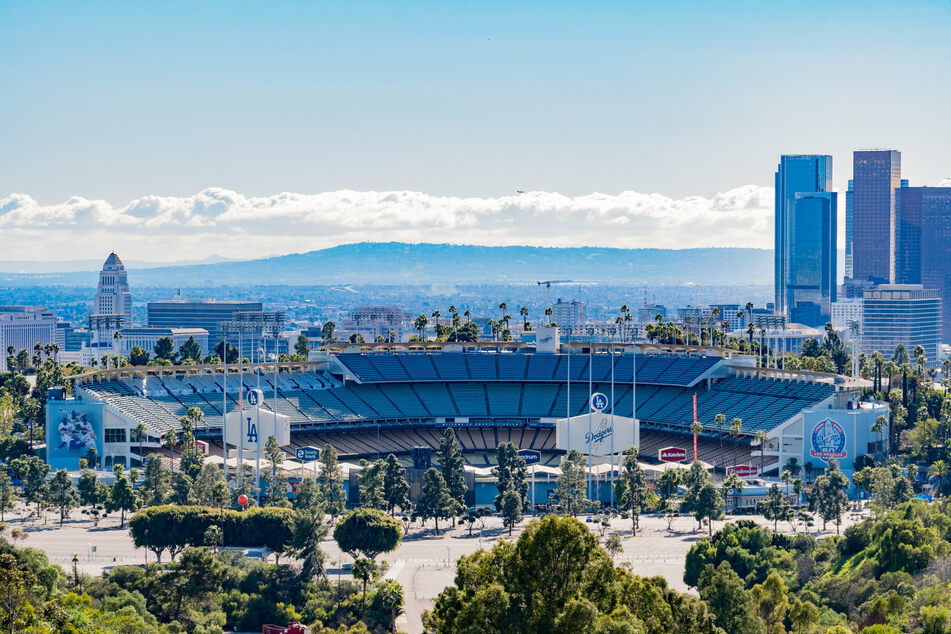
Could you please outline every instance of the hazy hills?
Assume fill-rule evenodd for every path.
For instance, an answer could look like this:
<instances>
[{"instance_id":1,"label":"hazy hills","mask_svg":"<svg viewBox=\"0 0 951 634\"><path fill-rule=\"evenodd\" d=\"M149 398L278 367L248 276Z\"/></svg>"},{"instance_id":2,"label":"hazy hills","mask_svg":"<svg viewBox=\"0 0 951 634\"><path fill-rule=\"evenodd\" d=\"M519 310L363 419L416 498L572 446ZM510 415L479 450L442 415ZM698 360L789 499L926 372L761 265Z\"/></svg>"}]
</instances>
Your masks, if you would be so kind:
<instances>
[{"instance_id":1,"label":"hazy hills","mask_svg":"<svg viewBox=\"0 0 951 634\"><path fill-rule=\"evenodd\" d=\"M773 251L749 248L653 249L502 247L436 244L378 243L354 243L311 252L251 260L141 268L130 265L130 282L137 286L183 287L217 285L242 285L409 284L494 282L533 282L539 280L568 280L586 282L648 284L772 284ZM96 282L96 271L0 273L0 286L90 285ZM0 271L22 270L0 261ZM129 261L134 262L133 254L128 254Z\"/></svg>"}]
</instances>

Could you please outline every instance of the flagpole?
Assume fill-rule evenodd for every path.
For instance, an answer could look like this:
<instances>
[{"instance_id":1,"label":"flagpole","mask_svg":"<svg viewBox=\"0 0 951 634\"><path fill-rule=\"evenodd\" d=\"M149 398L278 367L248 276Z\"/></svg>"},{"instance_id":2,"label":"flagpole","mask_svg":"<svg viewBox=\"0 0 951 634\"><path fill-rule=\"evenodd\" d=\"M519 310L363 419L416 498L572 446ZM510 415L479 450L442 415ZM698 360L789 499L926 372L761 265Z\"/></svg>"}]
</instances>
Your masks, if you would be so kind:
<instances>
[{"instance_id":1,"label":"flagpole","mask_svg":"<svg viewBox=\"0 0 951 634\"><path fill-rule=\"evenodd\" d=\"M593 420L591 398L593 393L593 339L589 332L589 397L588 430L588 437L587 441L588 449L588 482L589 500L592 497L591 492L592 487L591 482L592 456L592 422Z\"/></svg>"},{"instance_id":2,"label":"flagpole","mask_svg":"<svg viewBox=\"0 0 951 634\"><path fill-rule=\"evenodd\" d=\"M614 381L615 367L614 334L612 334L611 349L611 427L612 431L611 436L611 486L610 497L612 508L615 504L615 500L614 485L615 481L614 468L615 451L614 444L614 435L615 423L614 416L615 404Z\"/></svg>"}]
</instances>

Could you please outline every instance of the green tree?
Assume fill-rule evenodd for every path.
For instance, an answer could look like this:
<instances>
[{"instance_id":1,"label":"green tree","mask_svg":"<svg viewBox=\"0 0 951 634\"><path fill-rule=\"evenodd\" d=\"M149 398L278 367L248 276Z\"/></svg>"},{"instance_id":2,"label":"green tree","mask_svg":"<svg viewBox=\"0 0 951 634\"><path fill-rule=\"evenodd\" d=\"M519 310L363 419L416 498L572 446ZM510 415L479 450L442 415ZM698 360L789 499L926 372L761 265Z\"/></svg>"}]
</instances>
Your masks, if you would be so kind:
<instances>
[{"instance_id":1,"label":"green tree","mask_svg":"<svg viewBox=\"0 0 951 634\"><path fill-rule=\"evenodd\" d=\"M389 454L386 459L386 465L383 478L383 494L388 512L393 515L397 508L404 512L410 508L409 491L410 487L406 477L406 471L393 454Z\"/></svg>"},{"instance_id":2,"label":"green tree","mask_svg":"<svg viewBox=\"0 0 951 634\"><path fill-rule=\"evenodd\" d=\"M403 537L402 522L389 516L379 509L359 508L350 512L336 525L333 535L341 549L355 559L361 555L374 561L380 553L390 552L399 547Z\"/></svg>"},{"instance_id":3,"label":"green tree","mask_svg":"<svg viewBox=\"0 0 951 634\"><path fill-rule=\"evenodd\" d=\"M332 445L328 444L322 450L319 457L320 469L316 480L319 493L325 504L325 511L331 515L333 522L345 510L346 498L343 483L343 475L339 465L337 452Z\"/></svg>"},{"instance_id":4,"label":"green tree","mask_svg":"<svg viewBox=\"0 0 951 634\"><path fill-rule=\"evenodd\" d=\"M774 523L773 531L777 530L778 521L783 520L789 520L793 512L792 508L777 484L773 484L768 490L767 499L759 504L759 510L765 519Z\"/></svg>"},{"instance_id":5,"label":"green tree","mask_svg":"<svg viewBox=\"0 0 951 634\"><path fill-rule=\"evenodd\" d=\"M457 441L453 428L447 428L442 436L436 458L440 465L441 473L452 497L461 507L465 507L465 495L467 488L464 477L462 449ZM455 526L455 516L453 516L453 526Z\"/></svg>"},{"instance_id":6,"label":"green tree","mask_svg":"<svg viewBox=\"0 0 951 634\"><path fill-rule=\"evenodd\" d=\"M18 631L26 631L29 623L34 615L34 610L30 602L34 594L33 589L36 582L36 578L32 571L22 569L17 559L13 554L3 553L0 557L0 622L5 630L13 634Z\"/></svg>"},{"instance_id":7,"label":"green tree","mask_svg":"<svg viewBox=\"0 0 951 634\"><path fill-rule=\"evenodd\" d=\"M502 495L502 503L501 514L503 521L503 526L508 528L510 537L514 528L522 518L523 501L520 495L515 491L514 487L510 485Z\"/></svg>"},{"instance_id":8,"label":"green tree","mask_svg":"<svg viewBox=\"0 0 951 634\"><path fill-rule=\"evenodd\" d=\"M802 601L794 597L792 603L789 608L788 616L789 620L793 627L796 634L803 634L811 626L819 621L820 615L819 609L810 600Z\"/></svg>"},{"instance_id":9,"label":"green tree","mask_svg":"<svg viewBox=\"0 0 951 634\"><path fill-rule=\"evenodd\" d=\"M709 535L712 535L712 522L719 519L723 516L723 508L724 504L723 499L716 487L712 483L708 482L699 489L696 501L693 506L693 511L695 519L699 522L707 519Z\"/></svg>"},{"instance_id":10,"label":"green tree","mask_svg":"<svg viewBox=\"0 0 951 634\"><path fill-rule=\"evenodd\" d=\"M743 480L736 475L736 473L731 473L721 485L721 489L725 495L734 495L733 509L735 513L739 506L739 496L745 488L745 484Z\"/></svg>"},{"instance_id":11,"label":"green tree","mask_svg":"<svg viewBox=\"0 0 951 634\"><path fill-rule=\"evenodd\" d=\"M436 468L431 468L424 473L423 483L420 497L415 510L416 514L424 520L435 519L435 534L439 536L439 519L446 519L456 516L462 507L451 495L443 477Z\"/></svg>"},{"instance_id":12,"label":"green tree","mask_svg":"<svg viewBox=\"0 0 951 634\"><path fill-rule=\"evenodd\" d=\"M28 503L36 505L36 515L38 516L45 498L46 484L46 477L50 471L50 466L34 455L14 459L10 465L15 475L23 481L22 492L24 500Z\"/></svg>"},{"instance_id":13,"label":"green tree","mask_svg":"<svg viewBox=\"0 0 951 634\"><path fill-rule=\"evenodd\" d=\"M15 503L17 498L15 489L12 485L11 479L6 469L0 469L0 522L5 521L5 512L15 509Z\"/></svg>"},{"instance_id":14,"label":"green tree","mask_svg":"<svg viewBox=\"0 0 951 634\"><path fill-rule=\"evenodd\" d=\"M727 633L738 632L754 634L762 632L763 628L754 611L753 603L743 581L725 560L715 566L707 564L700 576L697 587L701 598L705 601L716 618L716 624Z\"/></svg>"},{"instance_id":15,"label":"green tree","mask_svg":"<svg viewBox=\"0 0 951 634\"><path fill-rule=\"evenodd\" d=\"M147 460L144 472L144 478L141 488L142 502L147 506L158 506L166 503L171 493L172 472L163 464L161 457L156 454L151 454Z\"/></svg>"},{"instance_id":16,"label":"green tree","mask_svg":"<svg viewBox=\"0 0 951 634\"><path fill-rule=\"evenodd\" d=\"M180 346L178 355L183 361L188 360L199 362L202 358L202 353L201 348L197 341L191 336Z\"/></svg>"},{"instance_id":17,"label":"green tree","mask_svg":"<svg viewBox=\"0 0 951 634\"><path fill-rule=\"evenodd\" d=\"M765 625L768 633L779 632L783 633L787 630L782 625L789 607L787 586L780 575L776 572L772 572L763 583L755 585L750 592L751 598L756 608L756 612Z\"/></svg>"},{"instance_id":18,"label":"green tree","mask_svg":"<svg viewBox=\"0 0 951 634\"><path fill-rule=\"evenodd\" d=\"M46 485L46 502L48 507L55 509L59 512L60 518L60 526L62 526L66 517L72 509L76 508L78 504L78 495L69 476L68 472L64 469L59 469Z\"/></svg>"},{"instance_id":19,"label":"green tree","mask_svg":"<svg viewBox=\"0 0 951 634\"><path fill-rule=\"evenodd\" d=\"M265 455L269 464L263 476L266 488L265 506L287 506L287 497L288 481L282 467L284 458L284 453L274 435L269 435L265 445Z\"/></svg>"},{"instance_id":20,"label":"green tree","mask_svg":"<svg viewBox=\"0 0 951 634\"><path fill-rule=\"evenodd\" d=\"M112 485L106 507L109 512L120 511L120 528L124 528L126 513L135 511L138 507L138 501L132 486L127 478L120 469L117 474L116 480Z\"/></svg>"},{"instance_id":21,"label":"green tree","mask_svg":"<svg viewBox=\"0 0 951 634\"><path fill-rule=\"evenodd\" d=\"M620 510L629 512L632 522L632 535L636 535L636 530L638 526L640 513L644 508L648 490L644 472L638 462L638 449L632 446L625 453L622 465L622 471L619 478L623 492L617 503Z\"/></svg>"},{"instance_id":22,"label":"green tree","mask_svg":"<svg viewBox=\"0 0 951 634\"><path fill-rule=\"evenodd\" d=\"M334 334L336 323L328 320L323 324L321 334L321 344L326 346L336 341Z\"/></svg>"},{"instance_id":23,"label":"green tree","mask_svg":"<svg viewBox=\"0 0 951 634\"><path fill-rule=\"evenodd\" d=\"M420 340L425 341L423 333L428 324L428 318L423 314L421 314L415 318L414 323L414 329L416 329Z\"/></svg>"},{"instance_id":24,"label":"green tree","mask_svg":"<svg viewBox=\"0 0 951 634\"><path fill-rule=\"evenodd\" d=\"M497 511L501 511L502 497L507 489L511 486L519 495L523 501L523 508L527 503L526 498L528 490L528 484L526 480L527 468L525 461L518 453L518 447L512 442L502 442L497 447L497 465L494 471L496 476L498 493L495 499L495 506Z\"/></svg>"},{"instance_id":25,"label":"green tree","mask_svg":"<svg viewBox=\"0 0 951 634\"><path fill-rule=\"evenodd\" d=\"M237 362L239 353L238 348L229 342L227 345L227 356L226 363L231 364ZM225 348L225 343L223 339L215 346L214 351L220 362L220 360L225 358L224 352Z\"/></svg>"},{"instance_id":26,"label":"green tree","mask_svg":"<svg viewBox=\"0 0 951 634\"><path fill-rule=\"evenodd\" d=\"M134 366L143 366L148 364L150 354L141 347L135 344L130 351L129 360L130 364Z\"/></svg>"},{"instance_id":27,"label":"green tree","mask_svg":"<svg viewBox=\"0 0 951 634\"><path fill-rule=\"evenodd\" d=\"M765 451L768 440L768 436L764 430L757 430L754 438L756 443L758 444L761 455L760 475L764 472L765 464Z\"/></svg>"},{"instance_id":28,"label":"green tree","mask_svg":"<svg viewBox=\"0 0 951 634\"><path fill-rule=\"evenodd\" d=\"M664 499L668 499L676 493L677 488L681 481L681 475L679 470L675 468L666 468L657 479L657 486L663 495Z\"/></svg>"},{"instance_id":29,"label":"green tree","mask_svg":"<svg viewBox=\"0 0 951 634\"><path fill-rule=\"evenodd\" d=\"M359 483L360 503L364 508L382 509L386 508L384 478L386 466L382 459L371 462L361 459L362 468L358 475Z\"/></svg>"},{"instance_id":30,"label":"green tree","mask_svg":"<svg viewBox=\"0 0 951 634\"><path fill-rule=\"evenodd\" d=\"M309 342L307 337L303 333L299 334L294 346L295 353L301 356L306 360L309 354L310 350Z\"/></svg>"},{"instance_id":31,"label":"green tree","mask_svg":"<svg viewBox=\"0 0 951 634\"><path fill-rule=\"evenodd\" d=\"M554 633L597 632L715 632L714 619L700 600L670 590L661 578L642 579L623 569L614 568L611 559L585 525L570 517L561 518L552 515L531 522L513 545L503 541L492 549L459 558L455 583L438 595L432 612L424 614L424 628L434 632L550 632Z\"/></svg>"},{"instance_id":32,"label":"green tree","mask_svg":"<svg viewBox=\"0 0 951 634\"><path fill-rule=\"evenodd\" d=\"M817 499L818 508L824 521L834 520L836 525L836 533L839 534L841 518L848 504L847 492L850 486L849 479L840 471L837 459L831 458L826 473L818 478L813 487L813 494Z\"/></svg>"},{"instance_id":33,"label":"green tree","mask_svg":"<svg viewBox=\"0 0 951 634\"><path fill-rule=\"evenodd\" d=\"M175 361L177 356L175 352L174 340L170 337L161 337L156 342L153 348L153 352L156 359L164 359L171 362Z\"/></svg>"},{"instance_id":34,"label":"green tree","mask_svg":"<svg viewBox=\"0 0 951 634\"><path fill-rule=\"evenodd\" d=\"M574 516L585 511L591 503L587 496L587 472L585 456L579 451L572 449L567 454L561 465L561 473L557 476L555 493L560 507L564 513Z\"/></svg>"}]
</instances>

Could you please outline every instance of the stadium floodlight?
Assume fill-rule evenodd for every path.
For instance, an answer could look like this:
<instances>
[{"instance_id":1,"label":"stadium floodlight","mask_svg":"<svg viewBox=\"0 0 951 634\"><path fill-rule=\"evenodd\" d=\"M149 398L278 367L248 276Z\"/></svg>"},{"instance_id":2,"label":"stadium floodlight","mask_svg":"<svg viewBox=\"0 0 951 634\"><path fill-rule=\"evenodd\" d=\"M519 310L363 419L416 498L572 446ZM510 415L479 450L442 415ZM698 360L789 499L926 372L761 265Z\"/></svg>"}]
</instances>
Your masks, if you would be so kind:
<instances>
[{"instance_id":1,"label":"stadium floodlight","mask_svg":"<svg viewBox=\"0 0 951 634\"><path fill-rule=\"evenodd\" d=\"M90 316L88 321L90 330L96 332L97 347L97 351L101 351L103 347L103 332L110 332L117 333L125 323L125 316L120 314L96 314ZM120 366L118 354L114 354L115 358L116 369L118 370ZM111 346L114 353L117 337L113 336Z\"/></svg>"}]
</instances>

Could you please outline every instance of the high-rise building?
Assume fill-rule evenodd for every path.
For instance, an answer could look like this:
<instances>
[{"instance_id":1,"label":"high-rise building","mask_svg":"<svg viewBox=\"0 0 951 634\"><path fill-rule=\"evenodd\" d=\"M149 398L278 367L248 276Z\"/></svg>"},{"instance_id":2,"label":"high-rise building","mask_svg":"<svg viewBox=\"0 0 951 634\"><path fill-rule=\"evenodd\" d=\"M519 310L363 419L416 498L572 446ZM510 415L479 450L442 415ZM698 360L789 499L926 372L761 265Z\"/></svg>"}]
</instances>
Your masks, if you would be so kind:
<instances>
[{"instance_id":1,"label":"high-rise building","mask_svg":"<svg viewBox=\"0 0 951 634\"><path fill-rule=\"evenodd\" d=\"M11 347L14 355L21 350L26 350L31 358L33 357L35 344L43 346L56 343L57 318L55 313L41 306L0 306L0 371L8 371L6 358Z\"/></svg>"},{"instance_id":2,"label":"high-rise building","mask_svg":"<svg viewBox=\"0 0 951 634\"><path fill-rule=\"evenodd\" d=\"M570 334L578 334L582 332L587 321L586 308L585 302L574 300L566 303L560 297L552 307L552 320L557 324L561 331Z\"/></svg>"},{"instance_id":3,"label":"high-rise building","mask_svg":"<svg viewBox=\"0 0 951 634\"><path fill-rule=\"evenodd\" d=\"M261 313L263 309L261 302L238 301L219 301L212 299L188 299L178 296L171 300L151 302L147 303L147 325L151 328L199 328L207 331L209 350L213 350L218 343L226 338L219 324L232 321L236 313ZM256 331L246 330L239 340L238 334L232 334L227 337L229 343L241 347L243 355L251 359L262 346L267 350L267 345L263 340L263 327L258 327Z\"/></svg>"},{"instance_id":4,"label":"high-rise building","mask_svg":"<svg viewBox=\"0 0 951 634\"><path fill-rule=\"evenodd\" d=\"M852 216L852 277L857 280L870 281L879 284L886 284L895 280L895 245L896 233L895 210L895 190L901 185L901 153L894 150L856 150L853 155Z\"/></svg>"},{"instance_id":5,"label":"high-rise building","mask_svg":"<svg viewBox=\"0 0 951 634\"><path fill-rule=\"evenodd\" d=\"M844 275L845 279L851 279L853 275L853 180L849 178L845 205L846 209L845 214L845 248Z\"/></svg>"},{"instance_id":6,"label":"high-rise building","mask_svg":"<svg viewBox=\"0 0 951 634\"><path fill-rule=\"evenodd\" d=\"M877 350L889 358L899 343L903 344L910 355L916 345L922 345L930 366L934 365L938 358L941 327L941 301L937 291L910 284L906 285L881 285L865 292L863 299L862 350L868 355Z\"/></svg>"},{"instance_id":7,"label":"high-rise building","mask_svg":"<svg viewBox=\"0 0 951 634\"><path fill-rule=\"evenodd\" d=\"M129 287L126 270L122 262L115 253L111 253L106 260L100 273L98 286L94 299L93 313L101 315L122 315L126 326L132 326L132 297Z\"/></svg>"},{"instance_id":8,"label":"high-rise building","mask_svg":"<svg viewBox=\"0 0 951 634\"><path fill-rule=\"evenodd\" d=\"M922 284L924 288L937 290L942 301L943 311L941 335L943 342L951 342L951 187L910 187L904 186L896 190L896 282L907 284Z\"/></svg>"},{"instance_id":9,"label":"high-rise building","mask_svg":"<svg viewBox=\"0 0 951 634\"><path fill-rule=\"evenodd\" d=\"M836 301L837 285L837 194L833 192L820 193L797 193L791 213L787 218L786 295L785 302L786 312L791 322L814 326L822 326L831 319L831 303Z\"/></svg>"},{"instance_id":10,"label":"high-rise building","mask_svg":"<svg viewBox=\"0 0 951 634\"><path fill-rule=\"evenodd\" d=\"M820 236L821 226L811 237L807 237L807 224L805 220L798 222L796 215L797 195L804 194L830 193L832 189L832 157L828 155L782 155L775 176L775 309L777 313L788 315L791 307L787 304L790 298L788 285L792 279L794 285L810 286L821 285L812 265L804 259L806 253L817 253L816 249L824 243ZM834 193L832 198L803 200L801 212L814 218L831 211L834 215L835 200ZM797 239L795 244L790 242L791 231L796 228ZM823 205L827 207L824 212L818 211ZM807 292L813 289L799 289ZM799 267L806 267L799 272Z\"/></svg>"}]
</instances>

